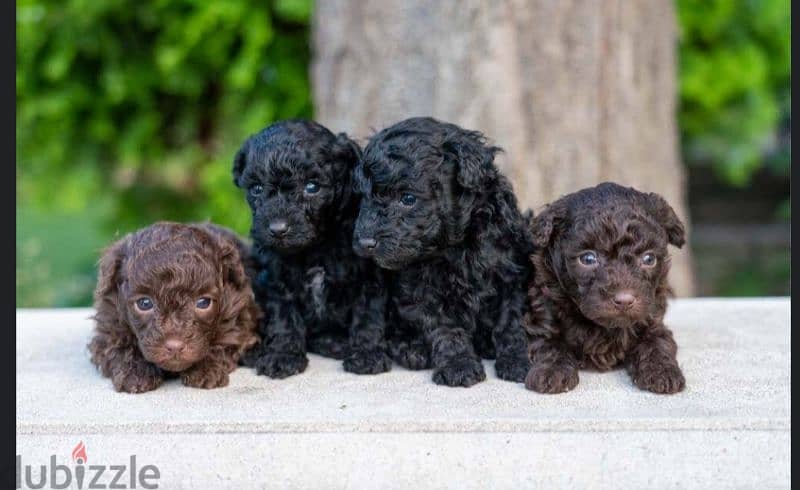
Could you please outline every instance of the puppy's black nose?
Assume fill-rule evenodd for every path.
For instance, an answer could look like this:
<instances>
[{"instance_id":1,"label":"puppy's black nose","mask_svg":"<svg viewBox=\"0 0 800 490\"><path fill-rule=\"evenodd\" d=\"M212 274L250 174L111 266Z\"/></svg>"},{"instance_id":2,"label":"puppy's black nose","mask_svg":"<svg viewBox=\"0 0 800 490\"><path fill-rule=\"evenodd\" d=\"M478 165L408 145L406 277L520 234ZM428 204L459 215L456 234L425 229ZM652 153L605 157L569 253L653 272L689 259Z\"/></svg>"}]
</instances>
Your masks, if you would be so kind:
<instances>
[{"instance_id":1,"label":"puppy's black nose","mask_svg":"<svg viewBox=\"0 0 800 490\"><path fill-rule=\"evenodd\" d=\"M361 247L367 249L373 249L377 246L377 241L373 238L360 238L358 242Z\"/></svg>"},{"instance_id":2,"label":"puppy's black nose","mask_svg":"<svg viewBox=\"0 0 800 490\"><path fill-rule=\"evenodd\" d=\"M273 235L279 236L285 234L288 229L288 223L284 220L277 220L269 223L268 227L270 231Z\"/></svg>"},{"instance_id":3,"label":"puppy's black nose","mask_svg":"<svg viewBox=\"0 0 800 490\"><path fill-rule=\"evenodd\" d=\"M613 299L615 306L619 309L627 309L633 306L636 300L635 296L631 292L627 291L621 291L616 293Z\"/></svg>"}]
</instances>

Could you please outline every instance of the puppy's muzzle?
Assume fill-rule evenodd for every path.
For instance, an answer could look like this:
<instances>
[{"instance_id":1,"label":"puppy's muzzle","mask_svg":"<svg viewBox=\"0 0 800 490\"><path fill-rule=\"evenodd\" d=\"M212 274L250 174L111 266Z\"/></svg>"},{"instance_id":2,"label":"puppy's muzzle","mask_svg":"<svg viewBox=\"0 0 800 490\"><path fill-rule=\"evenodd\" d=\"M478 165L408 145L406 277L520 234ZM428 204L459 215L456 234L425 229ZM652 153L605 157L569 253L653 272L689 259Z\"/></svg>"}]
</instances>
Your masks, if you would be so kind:
<instances>
[{"instance_id":1,"label":"puppy's muzzle","mask_svg":"<svg viewBox=\"0 0 800 490\"><path fill-rule=\"evenodd\" d=\"M369 237L364 238L358 238L354 241L355 243L355 251L358 255L366 257L369 256L373 256L378 243L376 239Z\"/></svg>"},{"instance_id":2,"label":"puppy's muzzle","mask_svg":"<svg viewBox=\"0 0 800 490\"><path fill-rule=\"evenodd\" d=\"M279 237L284 235L288 232L289 228L288 224L286 220L274 220L269 223L268 228L270 233L274 236Z\"/></svg>"},{"instance_id":3,"label":"puppy's muzzle","mask_svg":"<svg viewBox=\"0 0 800 490\"><path fill-rule=\"evenodd\" d=\"M377 241L373 238L361 238L358 243L361 247L366 249L370 249L370 250L375 248L377 244Z\"/></svg>"},{"instance_id":4,"label":"puppy's muzzle","mask_svg":"<svg viewBox=\"0 0 800 490\"><path fill-rule=\"evenodd\" d=\"M616 293L612 299L614 305L618 310L622 311L629 310L636 302L636 297L632 292L628 291L621 291Z\"/></svg>"}]
</instances>

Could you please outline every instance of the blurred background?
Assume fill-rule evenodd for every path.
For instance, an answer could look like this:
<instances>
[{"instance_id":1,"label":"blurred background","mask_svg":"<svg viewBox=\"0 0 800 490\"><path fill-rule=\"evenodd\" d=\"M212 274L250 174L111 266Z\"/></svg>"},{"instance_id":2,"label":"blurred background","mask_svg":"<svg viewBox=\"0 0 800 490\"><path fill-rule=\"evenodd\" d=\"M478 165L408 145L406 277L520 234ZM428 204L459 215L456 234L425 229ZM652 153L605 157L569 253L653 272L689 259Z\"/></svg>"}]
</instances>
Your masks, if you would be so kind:
<instances>
[{"instance_id":1,"label":"blurred background","mask_svg":"<svg viewBox=\"0 0 800 490\"><path fill-rule=\"evenodd\" d=\"M356 46L331 41L360 29L369 34L369 16L394 24L431 17L424 7L413 12L379 8L364 12L361 4L321 0L233 0L210 2L183 0L126 1L122 0L17 0L16 146L17 170L16 297L17 307L90 305L99 251L115 237L158 220L213 220L246 235L250 217L243 197L230 180L232 156L245 137L276 120L293 117L321 117L334 131L347 130L364 139L370 117L348 127L347 108L369 111L341 96L349 91L338 70L353 52L363 60L386 55L381 49L359 54L358 34L353 34ZM682 290L696 295L731 296L782 295L789 294L790 0L679 0L668 6L676 24L666 28L668 48L658 63L670 64L667 107L674 114L679 190L690 223L691 287ZM478 5L463 20L481 30L482 20L495 14ZM377 93L361 90L365 100L380 107ZM521 177L513 182L520 195L526 195L526 181ZM350 70L352 77L370 77L369 70ZM570 50L546 54L573 60ZM538 206L541 202L520 198L523 204ZM411 46L425 36L408 36ZM619 9L634 26L636 17ZM371 36L384 35L378 24ZM403 88L402 80L385 82ZM417 56L412 48L404 56Z\"/></svg>"}]
</instances>

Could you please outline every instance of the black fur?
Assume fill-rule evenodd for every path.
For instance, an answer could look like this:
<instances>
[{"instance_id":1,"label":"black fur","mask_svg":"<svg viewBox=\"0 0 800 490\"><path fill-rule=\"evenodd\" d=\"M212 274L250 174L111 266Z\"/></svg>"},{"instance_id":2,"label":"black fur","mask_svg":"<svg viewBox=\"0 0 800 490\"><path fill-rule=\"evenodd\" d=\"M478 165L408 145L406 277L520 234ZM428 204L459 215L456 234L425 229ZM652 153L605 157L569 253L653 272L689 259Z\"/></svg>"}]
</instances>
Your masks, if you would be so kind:
<instances>
[{"instance_id":1,"label":"black fur","mask_svg":"<svg viewBox=\"0 0 800 490\"><path fill-rule=\"evenodd\" d=\"M493 161L498 148L487 145L482 134L428 118L411 118L381 131L370 139L355 173L357 190L363 195L352 244L359 255L370 258L386 270L390 299L388 307L390 353L396 362L410 369L434 368L433 378L436 383L452 386L470 386L486 378L479 355L488 358L496 357L496 373L503 379L522 383L530 366L526 353L527 341L521 322L526 306L526 286L532 267L527 257L532 252L532 242L508 180L499 173ZM414 195L416 203L403 203L405 193Z\"/></svg>"},{"instance_id":2,"label":"black fur","mask_svg":"<svg viewBox=\"0 0 800 490\"><path fill-rule=\"evenodd\" d=\"M306 351L344 360L344 370L360 374L373 374L388 371L391 366L384 339L385 289L382 284L381 272L368 261L355 256L351 244L354 222L358 207L358 196L352 192L352 171L360 155L360 147L344 134L335 135L316 122L295 120L276 123L249 138L236 155L233 168L234 183L247 191L247 200L253 213L251 230L255 261L254 293L265 314L260 327L263 342L244 357L244 363L273 378L283 378L304 371L308 363Z\"/></svg>"}]
</instances>

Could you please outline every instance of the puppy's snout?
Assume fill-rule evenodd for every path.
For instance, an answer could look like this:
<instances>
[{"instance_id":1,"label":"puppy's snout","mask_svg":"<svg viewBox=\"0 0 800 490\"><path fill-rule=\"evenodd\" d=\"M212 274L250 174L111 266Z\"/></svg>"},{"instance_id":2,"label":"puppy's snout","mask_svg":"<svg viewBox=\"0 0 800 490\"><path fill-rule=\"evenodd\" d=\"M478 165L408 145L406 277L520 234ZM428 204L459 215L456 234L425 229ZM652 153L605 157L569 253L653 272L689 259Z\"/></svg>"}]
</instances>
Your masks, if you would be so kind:
<instances>
[{"instance_id":1,"label":"puppy's snout","mask_svg":"<svg viewBox=\"0 0 800 490\"><path fill-rule=\"evenodd\" d=\"M164 341L164 347L170 354L175 355L179 354L185 348L185 344L182 340L174 338L170 338Z\"/></svg>"},{"instance_id":2,"label":"puppy's snout","mask_svg":"<svg viewBox=\"0 0 800 490\"><path fill-rule=\"evenodd\" d=\"M289 229L288 223L284 220L274 220L269 223L268 228L271 234L278 236L284 235Z\"/></svg>"},{"instance_id":3,"label":"puppy's snout","mask_svg":"<svg viewBox=\"0 0 800 490\"><path fill-rule=\"evenodd\" d=\"M630 308L634 305L636 301L636 297L629 291L620 291L615 294L613 298L613 302L616 307L621 310L626 310Z\"/></svg>"},{"instance_id":4,"label":"puppy's snout","mask_svg":"<svg viewBox=\"0 0 800 490\"><path fill-rule=\"evenodd\" d=\"M377 241L373 238L361 238L357 241L361 247L365 249L371 250L375 248L377 244Z\"/></svg>"}]
</instances>

